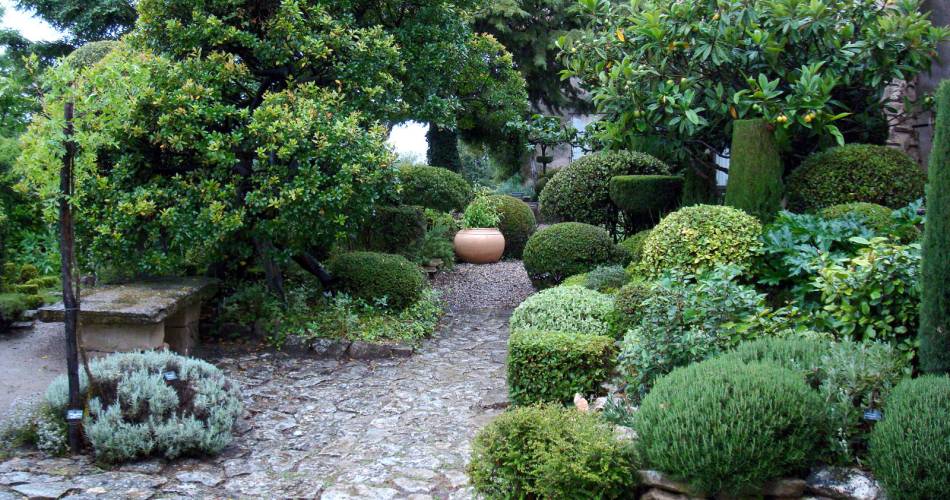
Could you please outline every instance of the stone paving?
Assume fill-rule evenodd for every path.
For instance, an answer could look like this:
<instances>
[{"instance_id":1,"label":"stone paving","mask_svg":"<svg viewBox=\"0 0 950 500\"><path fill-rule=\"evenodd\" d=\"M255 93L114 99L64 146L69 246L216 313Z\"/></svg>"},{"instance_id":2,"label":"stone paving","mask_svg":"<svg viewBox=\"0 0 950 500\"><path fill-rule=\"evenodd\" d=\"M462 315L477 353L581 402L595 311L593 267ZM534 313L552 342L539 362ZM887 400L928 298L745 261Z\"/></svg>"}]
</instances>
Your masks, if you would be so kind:
<instances>
[{"instance_id":1,"label":"stone paving","mask_svg":"<svg viewBox=\"0 0 950 500\"><path fill-rule=\"evenodd\" d=\"M54 459L27 451L0 462L0 500L19 498L264 498L379 499L472 498L465 470L473 434L507 406L504 379L508 309L450 310L436 336L426 341L412 358L375 361L329 361L301 355L268 351L256 353L222 348L207 358L230 373L242 386L247 411L237 426L235 440L220 457L171 461L152 460L110 469L99 468L87 457Z\"/></svg>"}]
</instances>

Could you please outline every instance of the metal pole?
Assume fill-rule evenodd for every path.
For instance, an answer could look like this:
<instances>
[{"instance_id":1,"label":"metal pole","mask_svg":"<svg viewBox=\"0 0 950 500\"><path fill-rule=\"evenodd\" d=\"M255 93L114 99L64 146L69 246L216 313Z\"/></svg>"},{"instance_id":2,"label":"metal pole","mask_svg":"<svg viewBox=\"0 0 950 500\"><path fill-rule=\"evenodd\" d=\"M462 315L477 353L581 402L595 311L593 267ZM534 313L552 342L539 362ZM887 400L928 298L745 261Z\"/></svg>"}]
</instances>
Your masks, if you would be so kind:
<instances>
[{"instance_id":1,"label":"metal pole","mask_svg":"<svg viewBox=\"0 0 950 500\"><path fill-rule=\"evenodd\" d=\"M80 426L83 410L80 398L78 353L77 326L79 308L74 288L73 258L74 252L74 222L70 204L73 191L74 160L76 148L73 138L73 122L74 106L71 102L65 104L64 110L65 120L65 144L66 150L60 175L60 189L61 193L59 210L60 228L60 245L65 323L65 328L69 401L67 411L68 435L70 448L73 454L80 453L81 447Z\"/></svg>"}]
</instances>

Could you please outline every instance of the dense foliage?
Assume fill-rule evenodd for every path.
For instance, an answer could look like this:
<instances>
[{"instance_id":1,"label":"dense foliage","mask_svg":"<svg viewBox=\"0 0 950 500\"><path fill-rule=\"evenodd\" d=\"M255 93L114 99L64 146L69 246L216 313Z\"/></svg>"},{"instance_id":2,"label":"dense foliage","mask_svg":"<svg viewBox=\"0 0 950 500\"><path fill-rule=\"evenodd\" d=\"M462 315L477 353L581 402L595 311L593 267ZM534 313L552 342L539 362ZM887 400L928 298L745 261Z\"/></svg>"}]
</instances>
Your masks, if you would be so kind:
<instances>
[{"instance_id":1,"label":"dense foliage","mask_svg":"<svg viewBox=\"0 0 950 500\"><path fill-rule=\"evenodd\" d=\"M950 429L950 421L946 418L950 410L950 378L931 375L903 382L895 389L885 409L884 418L875 428L870 441L870 463L875 476L883 485L888 497L921 500L940 497L950 490Z\"/></svg>"},{"instance_id":2,"label":"dense foliage","mask_svg":"<svg viewBox=\"0 0 950 500\"><path fill-rule=\"evenodd\" d=\"M818 210L834 205L853 202L863 202L879 204L892 208L900 208L922 197L927 177L914 160L901 151L883 146L856 144L830 149L810 156L788 179L788 205L791 210L801 212Z\"/></svg>"},{"instance_id":3,"label":"dense foliage","mask_svg":"<svg viewBox=\"0 0 950 500\"><path fill-rule=\"evenodd\" d=\"M614 244L608 232L602 228L580 223L570 222L557 224L538 231L529 239L524 252L524 265L529 277L536 287L542 288L557 285L567 277L588 271L600 265L620 263L626 260L626 251Z\"/></svg>"},{"instance_id":4,"label":"dense foliage","mask_svg":"<svg viewBox=\"0 0 950 500\"><path fill-rule=\"evenodd\" d=\"M699 491L709 494L755 495L767 480L786 476L809 467L823 439L824 417L821 400L794 371L764 363L748 363L716 359L682 368L659 380L651 392L644 398L634 424L639 437L637 446L646 462L651 466L687 482Z\"/></svg>"},{"instance_id":5,"label":"dense foliage","mask_svg":"<svg viewBox=\"0 0 950 500\"><path fill-rule=\"evenodd\" d=\"M711 268L719 264L733 264L747 267L758 248L761 225L755 218L738 209L722 206L698 205L681 209L665 217L651 232L644 244L640 268L649 276L657 276L669 269L678 269L693 272Z\"/></svg>"},{"instance_id":6,"label":"dense foliage","mask_svg":"<svg viewBox=\"0 0 950 500\"><path fill-rule=\"evenodd\" d=\"M857 202L834 205L823 209L818 213L822 217L830 220L856 217L876 233L880 235L893 235L906 242L915 240L921 234L916 227L900 227L900 222L895 218L894 210L874 203Z\"/></svg>"},{"instance_id":7,"label":"dense foliage","mask_svg":"<svg viewBox=\"0 0 950 500\"><path fill-rule=\"evenodd\" d=\"M705 159L711 164L710 151L723 153L729 146L734 118L764 118L775 126L781 142L794 144L796 153L806 153L841 141L883 141L886 88L892 81L907 79L929 68L938 43L949 35L946 28L934 28L916 0L888 3L883 9L877 0L834 0L806 3L797 0L711 1L679 2L648 0L632 4L593 0L581 0L589 21L588 28L559 40L564 77L577 77L604 117L600 131L603 141L615 148L631 148L643 143L645 137L689 165Z\"/></svg>"},{"instance_id":8,"label":"dense foliage","mask_svg":"<svg viewBox=\"0 0 950 500\"><path fill-rule=\"evenodd\" d=\"M533 210L523 201L508 195L499 195L494 197L497 202L497 207L500 219L497 227L502 233L505 239L505 256L517 259L521 258L526 244L529 238L536 230L537 222Z\"/></svg>"},{"instance_id":9,"label":"dense foliage","mask_svg":"<svg viewBox=\"0 0 950 500\"><path fill-rule=\"evenodd\" d=\"M586 273L583 285L588 289L595 290L606 293L614 293L628 282L628 277L624 267L620 265L609 265L605 266L599 266Z\"/></svg>"},{"instance_id":10,"label":"dense foliage","mask_svg":"<svg viewBox=\"0 0 950 500\"><path fill-rule=\"evenodd\" d=\"M415 260L419 255L422 249L427 230L427 221L423 208L414 206L379 206L374 209L372 216L361 229L357 237L357 246L361 249L377 252L399 254L411 260Z\"/></svg>"},{"instance_id":11,"label":"dense foliage","mask_svg":"<svg viewBox=\"0 0 950 500\"><path fill-rule=\"evenodd\" d=\"M626 238L619 243L629 254L629 265L638 265L642 257L643 247L645 242L651 231L650 228L636 233Z\"/></svg>"},{"instance_id":12,"label":"dense foliage","mask_svg":"<svg viewBox=\"0 0 950 500\"><path fill-rule=\"evenodd\" d=\"M616 361L615 339L601 335L591 335L584 331L572 332L552 332L533 330L513 330L508 342L507 381L509 389L509 399L516 405L526 405L540 402L569 403L577 393L585 397L602 393L600 385L607 380Z\"/></svg>"},{"instance_id":13,"label":"dense foliage","mask_svg":"<svg viewBox=\"0 0 950 500\"><path fill-rule=\"evenodd\" d=\"M472 454L468 472L476 492L488 498L561 498L567 493L583 492L593 498L622 498L636 483L631 452L626 444L614 438L612 428L594 415L552 405L520 407L500 415L477 434L472 445Z\"/></svg>"},{"instance_id":14,"label":"dense foliage","mask_svg":"<svg viewBox=\"0 0 950 500\"><path fill-rule=\"evenodd\" d=\"M929 169L929 179L927 203L928 221L925 227L921 291L920 350L921 367L924 371L934 373L950 373L950 82L946 82L939 88L937 122Z\"/></svg>"},{"instance_id":15,"label":"dense foliage","mask_svg":"<svg viewBox=\"0 0 950 500\"><path fill-rule=\"evenodd\" d=\"M676 176L644 175L633 175L629 176L617 176L610 179L609 186L610 199L623 215L623 223L625 234L632 234L654 227L664 215L676 209L682 196L683 178Z\"/></svg>"},{"instance_id":16,"label":"dense foliage","mask_svg":"<svg viewBox=\"0 0 950 500\"><path fill-rule=\"evenodd\" d=\"M399 171L399 175L402 187L401 202L410 205L417 205L445 212L462 211L472 201L474 194L472 187L462 176L444 168L427 166L402 166Z\"/></svg>"},{"instance_id":17,"label":"dense foliage","mask_svg":"<svg viewBox=\"0 0 950 500\"><path fill-rule=\"evenodd\" d=\"M726 205L739 208L765 222L771 221L782 208L784 189L782 179L784 172L779 149L770 126L766 121L759 119L754 120L738 120L734 122L730 154L729 174L725 200Z\"/></svg>"},{"instance_id":18,"label":"dense foliage","mask_svg":"<svg viewBox=\"0 0 950 500\"><path fill-rule=\"evenodd\" d=\"M581 287L562 287L545 290L529 297L516 308L509 321L511 331L526 330L551 331L592 335L609 335L610 329L609 321L613 310L613 299L608 295Z\"/></svg>"},{"instance_id":19,"label":"dense foliage","mask_svg":"<svg viewBox=\"0 0 950 500\"><path fill-rule=\"evenodd\" d=\"M561 169L547 182L539 197L542 212L545 217L555 220L580 222L604 227L613 232L619 220L617 210L610 199L609 183L611 178L620 175L670 175L670 167L653 157L645 154L631 151L617 151L591 154L575 161L568 166Z\"/></svg>"},{"instance_id":20,"label":"dense foliage","mask_svg":"<svg viewBox=\"0 0 950 500\"><path fill-rule=\"evenodd\" d=\"M184 455L218 454L229 444L232 438L232 427L243 410L238 385L227 378L221 370L206 362L165 352L120 353L92 361L88 365L94 381L92 387L85 371L80 371L80 388L83 394L90 390L83 421L83 433L99 461L118 463L151 456L160 456L171 459ZM66 376L59 376L47 389L45 401L56 415L64 416L69 402ZM172 371L177 379L167 380L164 375ZM66 433L66 425L61 425L62 433Z\"/></svg>"},{"instance_id":21,"label":"dense foliage","mask_svg":"<svg viewBox=\"0 0 950 500\"><path fill-rule=\"evenodd\" d=\"M752 288L735 282L739 269L723 267L699 276L675 273L666 276L643 292L636 290L625 299L632 301L622 304L623 312L632 326L625 331L621 347L620 365L625 376L642 394L648 390L656 378L670 372L675 368L706 359L737 344L743 337L732 328L732 324L755 314L764 307L764 296Z\"/></svg>"},{"instance_id":22,"label":"dense foliage","mask_svg":"<svg viewBox=\"0 0 950 500\"><path fill-rule=\"evenodd\" d=\"M351 252L335 256L330 261L328 266L335 279L335 286L352 296L374 304L378 304L398 310L406 308L419 299L426 285L426 280L418 266L401 256L371 252Z\"/></svg>"}]
</instances>

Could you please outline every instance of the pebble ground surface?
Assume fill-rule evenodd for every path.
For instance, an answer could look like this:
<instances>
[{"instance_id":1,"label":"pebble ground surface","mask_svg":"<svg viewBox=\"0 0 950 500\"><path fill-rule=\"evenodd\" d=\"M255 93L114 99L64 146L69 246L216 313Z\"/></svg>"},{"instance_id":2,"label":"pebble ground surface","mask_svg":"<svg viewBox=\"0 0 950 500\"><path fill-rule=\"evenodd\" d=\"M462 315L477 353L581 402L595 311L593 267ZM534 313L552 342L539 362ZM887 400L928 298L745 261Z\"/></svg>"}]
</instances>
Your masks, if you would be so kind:
<instances>
[{"instance_id":1,"label":"pebble ground surface","mask_svg":"<svg viewBox=\"0 0 950 500\"><path fill-rule=\"evenodd\" d=\"M73 500L100 498L317 498L330 500L353 499L460 499L473 497L465 471L473 434L507 406L505 371L507 322L511 309L534 291L519 261L507 261L487 266L459 265L455 271L437 277L434 285L443 291L448 310L440 328L411 358L376 361L329 361L292 353L265 350L259 352L216 346L203 356L225 370L242 385L246 411L236 428L235 440L220 456L169 461L150 460L112 468L97 466L89 457L51 458L25 450L0 460L0 500L27 498L67 498Z\"/></svg>"}]
</instances>

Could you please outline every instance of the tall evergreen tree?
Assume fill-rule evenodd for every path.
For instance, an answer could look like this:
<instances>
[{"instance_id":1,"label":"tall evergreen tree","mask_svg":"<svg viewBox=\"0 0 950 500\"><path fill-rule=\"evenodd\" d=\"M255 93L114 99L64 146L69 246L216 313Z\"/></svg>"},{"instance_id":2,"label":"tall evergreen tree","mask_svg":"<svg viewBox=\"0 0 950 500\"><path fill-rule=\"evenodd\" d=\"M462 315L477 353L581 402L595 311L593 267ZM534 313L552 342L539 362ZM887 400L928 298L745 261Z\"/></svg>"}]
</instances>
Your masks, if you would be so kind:
<instances>
[{"instance_id":1,"label":"tall evergreen tree","mask_svg":"<svg viewBox=\"0 0 950 500\"><path fill-rule=\"evenodd\" d=\"M928 373L950 373L950 81L945 81L939 88L937 96L937 116L933 146L929 167L929 182L927 194L927 222L925 227L923 253L921 318L919 335L921 368Z\"/></svg>"}]
</instances>

